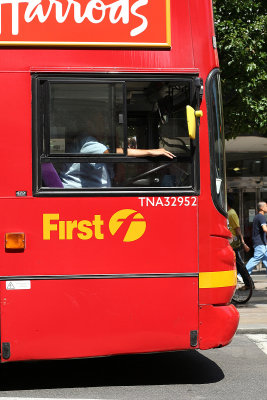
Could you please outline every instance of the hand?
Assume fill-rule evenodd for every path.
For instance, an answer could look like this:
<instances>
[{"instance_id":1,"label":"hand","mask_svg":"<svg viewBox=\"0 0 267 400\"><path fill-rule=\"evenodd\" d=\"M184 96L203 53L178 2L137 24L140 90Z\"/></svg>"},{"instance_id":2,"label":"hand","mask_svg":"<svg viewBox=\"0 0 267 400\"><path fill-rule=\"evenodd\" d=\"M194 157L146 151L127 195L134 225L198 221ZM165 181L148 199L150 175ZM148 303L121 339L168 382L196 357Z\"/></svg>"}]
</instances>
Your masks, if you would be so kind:
<instances>
[{"instance_id":1,"label":"hand","mask_svg":"<svg viewBox=\"0 0 267 400\"><path fill-rule=\"evenodd\" d=\"M164 149L164 148L161 148L157 149L149 149L148 151L148 155L152 157L165 156L171 159L176 158L176 156L170 152Z\"/></svg>"},{"instance_id":2,"label":"hand","mask_svg":"<svg viewBox=\"0 0 267 400\"><path fill-rule=\"evenodd\" d=\"M249 252L250 250L250 249L244 242L243 247L245 252Z\"/></svg>"}]
</instances>

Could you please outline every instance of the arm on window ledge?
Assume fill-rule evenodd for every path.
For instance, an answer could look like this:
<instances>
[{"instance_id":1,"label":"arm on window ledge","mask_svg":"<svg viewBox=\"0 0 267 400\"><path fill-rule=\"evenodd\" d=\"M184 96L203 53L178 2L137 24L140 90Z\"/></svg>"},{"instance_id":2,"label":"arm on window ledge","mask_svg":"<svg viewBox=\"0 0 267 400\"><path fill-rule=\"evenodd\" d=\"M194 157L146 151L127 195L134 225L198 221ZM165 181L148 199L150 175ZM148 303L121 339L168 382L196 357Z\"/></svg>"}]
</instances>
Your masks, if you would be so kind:
<instances>
[{"instance_id":1,"label":"arm on window ledge","mask_svg":"<svg viewBox=\"0 0 267 400\"><path fill-rule=\"evenodd\" d=\"M158 148L160 149L127 149L127 155L133 157L147 157L145 156L152 157L164 156L171 159L172 159L176 157L175 155L168 151L163 148ZM123 154L123 149L121 148L117 148L116 150L118 154Z\"/></svg>"}]
</instances>

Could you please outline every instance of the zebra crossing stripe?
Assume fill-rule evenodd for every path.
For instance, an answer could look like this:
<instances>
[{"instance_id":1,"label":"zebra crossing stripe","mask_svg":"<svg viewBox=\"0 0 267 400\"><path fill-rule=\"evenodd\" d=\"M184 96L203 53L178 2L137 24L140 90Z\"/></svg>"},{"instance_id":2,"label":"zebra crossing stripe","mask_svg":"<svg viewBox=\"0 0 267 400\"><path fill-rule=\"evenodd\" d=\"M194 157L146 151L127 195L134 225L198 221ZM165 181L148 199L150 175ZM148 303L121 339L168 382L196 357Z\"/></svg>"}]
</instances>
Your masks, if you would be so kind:
<instances>
[{"instance_id":1,"label":"zebra crossing stripe","mask_svg":"<svg viewBox=\"0 0 267 400\"><path fill-rule=\"evenodd\" d=\"M247 334L246 336L252 341L266 354L267 354L267 334Z\"/></svg>"}]
</instances>

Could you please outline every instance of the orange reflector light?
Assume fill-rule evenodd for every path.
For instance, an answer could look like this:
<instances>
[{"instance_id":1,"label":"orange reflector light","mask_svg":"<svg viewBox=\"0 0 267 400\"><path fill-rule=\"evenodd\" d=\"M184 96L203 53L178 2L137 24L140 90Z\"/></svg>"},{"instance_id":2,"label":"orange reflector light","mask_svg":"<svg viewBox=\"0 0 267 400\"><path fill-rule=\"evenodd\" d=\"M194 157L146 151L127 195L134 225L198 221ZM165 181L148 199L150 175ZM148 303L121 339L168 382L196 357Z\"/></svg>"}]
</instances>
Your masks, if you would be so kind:
<instances>
[{"instance_id":1,"label":"orange reflector light","mask_svg":"<svg viewBox=\"0 0 267 400\"><path fill-rule=\"evenodd\" d=\"M25 249L25 234L23 233L6 233L5 236L5 249Z\"/></svg>"}]
</instances>

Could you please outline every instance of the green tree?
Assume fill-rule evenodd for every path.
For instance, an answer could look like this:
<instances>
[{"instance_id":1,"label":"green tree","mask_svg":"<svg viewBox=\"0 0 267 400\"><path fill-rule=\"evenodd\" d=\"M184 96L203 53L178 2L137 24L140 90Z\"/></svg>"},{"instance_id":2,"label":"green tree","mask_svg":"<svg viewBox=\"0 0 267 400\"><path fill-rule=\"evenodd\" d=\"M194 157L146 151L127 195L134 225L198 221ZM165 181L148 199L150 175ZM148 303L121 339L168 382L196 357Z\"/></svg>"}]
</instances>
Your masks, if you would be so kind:
<instances>
[{"instance_id":1,"label":"green tree","mask_svg":"<svg viewBox=\"0 0 267 400\"><path fill-rule=\"evenodd\" d=\"M219 56L222 73L222 86L223 94L226 135L228 138L236 136L240 134L252 134L256 132L267 137L267 76L266 63L267 59L266 44L266 30L267 22L266 11L263 0L214 0L214 10L215 26Z\"/></svg>"}]
</instances>

